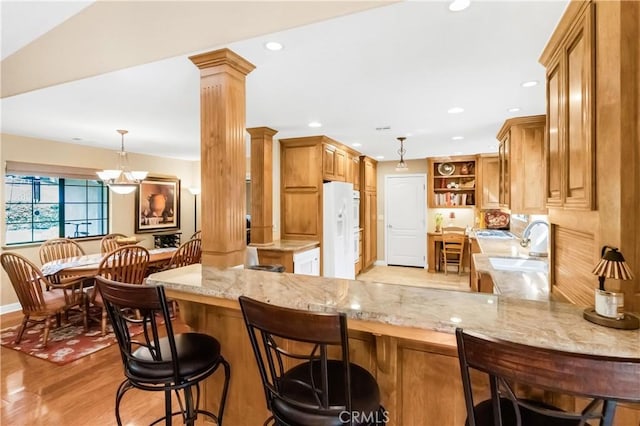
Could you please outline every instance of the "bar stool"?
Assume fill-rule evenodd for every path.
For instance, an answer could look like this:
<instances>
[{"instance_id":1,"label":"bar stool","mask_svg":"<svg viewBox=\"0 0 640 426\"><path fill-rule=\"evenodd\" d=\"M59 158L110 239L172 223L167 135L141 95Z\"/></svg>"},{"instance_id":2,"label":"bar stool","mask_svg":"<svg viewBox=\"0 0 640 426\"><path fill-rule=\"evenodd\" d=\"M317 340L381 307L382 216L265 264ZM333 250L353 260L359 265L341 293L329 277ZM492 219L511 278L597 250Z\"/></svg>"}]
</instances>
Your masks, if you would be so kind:
<instances>
[{"instance_id":1,"label":"bar stool","mask_svg":"<svg viewBox=\"0 0 640 426\"><path fill-rule=\"evenodd\" d=\"M467 415L467 426L519 425L554 426L594 424L597 420L601 426L612 426L617 401L640 402L640 359L590 355L566 352L503 341L472 333L467 333L458 327L456 334ZM528 399L516 391L515 384L528 386L540 390L592 399L581 412L565 412L554 406ZM470 375L470 369L488 375L491 393L490 399L475 404Z\"/></svg>"},{"instance_id":2,"label":"bar stool","mask_svg":"<svg viewBox=\"0 0 640 426\"><path fill-rule=\"evenodd\" d=\"M118 426L122 424L120 413L120 402L127 391L134 388L150 391L165 391L165 415L151 424L164 421L170 426L173 416L181 415L185 425L193 425L199 413L214 420L217 425L221 425L223 417L230 377L230 366L220 353L220 344L214 337L205 334L189 332L174 335L167 302L163 287L121 283L98 276L95 284L101 294L119 344L126 378L117 390L115 413ZM222 365L224 369L225 379L220 403L217 415L199 408L200 390L200 383L216 371ZM171 399L172 390L179 399L181 411L172 412ZM143 333L132 337L129 331L129 325L137 325L143 327ZM167 337L160 337L163 328ZM136 310L143 318L137 319Z\"/></svg>"},{"instance_id":3,"label":"bar stool","mask_svg":"<svg viewBox=\"0 0 640 426\"><path fill-rule=\"evenodd\" d=\"M374 377L362 367L349 362L349 353L346 316L342 313L317 313L274 306L241 296L239 301L265 391L268 408L273 415L264 424L274 421L276 425L297 426L374 425L385 424L386 414L380 403L379 389ZM329 350L339 348L340 359L329 359Z\"/></svg>"}]
</instances>

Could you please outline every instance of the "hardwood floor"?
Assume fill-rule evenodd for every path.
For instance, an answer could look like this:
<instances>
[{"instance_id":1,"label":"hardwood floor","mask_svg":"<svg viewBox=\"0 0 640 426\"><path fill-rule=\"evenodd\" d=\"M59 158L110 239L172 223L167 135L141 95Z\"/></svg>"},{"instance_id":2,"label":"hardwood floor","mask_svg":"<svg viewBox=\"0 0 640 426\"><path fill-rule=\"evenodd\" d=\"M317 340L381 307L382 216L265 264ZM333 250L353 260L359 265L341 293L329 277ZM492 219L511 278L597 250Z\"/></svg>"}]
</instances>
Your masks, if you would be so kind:
<instances>
[{"instance_id":1,"label":"hardwood floor","mask_svg":"<svg viewBox=\"0 0 640 426\"><path fill-rule=\"evenodd\" d=\"M124 378L119 350L117 344L63 366L58 366L49 362L4 347L0 349L1 363L2 403L0 424L16 426L62 425L71 426L115 425L115 391ZM162 416L164 411L164 394L160 392L152 392L133 389L126 393L120 406L124 425L148 425L157 418ZM23 316L20 312L1 315L0 320L0 327L3 328L18 324ZM186 331L187 327L183 325L176 328L176 332ZM174 424L180 424L176 417ZM198 424L212 424L202 421Z\"/></svg>"},{"instance_id":2,"label":"hardwood floor","mask_svg":"<svg viewBox=\"0 0 640 426\"><path fill-rule=\"evenodd\" d=\"M62 425L71 426L115 425L115 391L124 378L118 345L113 346L63 366L58 366L49 362L0 346L1 367L2 401L0 424L16 426ZM359 280L462 290L468 289L468 274L459 275L452 273L446 276L441 273L433 274L419 268L375 266L364 274L359 275ZM125 426L147 425L162 415L164 408L163 392L147 392L134 389L126 394L121 405L121 412ZM0 329L19 324L22 318L21 311L0 316ZM187 331L187 326L182 325L175 332ZM199 424L210 424L201 420Z\"/></svg>"}]
</instances>

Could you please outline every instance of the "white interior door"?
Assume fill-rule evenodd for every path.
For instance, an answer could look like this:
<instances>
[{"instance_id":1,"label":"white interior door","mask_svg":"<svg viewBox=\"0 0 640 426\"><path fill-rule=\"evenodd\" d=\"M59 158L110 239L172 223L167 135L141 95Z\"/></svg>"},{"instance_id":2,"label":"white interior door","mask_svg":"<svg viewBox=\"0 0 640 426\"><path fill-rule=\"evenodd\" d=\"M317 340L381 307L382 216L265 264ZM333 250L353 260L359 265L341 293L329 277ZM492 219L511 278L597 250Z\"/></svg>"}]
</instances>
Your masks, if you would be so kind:
<instances>
[{"instance_id":1,"label":"white interior door","mask_svg":"<svg viewBox=\"0 0 640 426\"><path fill-rule=\"evenodd\" d=\"M393 265L425 267L426 261L426 174L417 175L385 176L385 190L386 260L388 265Z\"/></svg>"}]
</instances>

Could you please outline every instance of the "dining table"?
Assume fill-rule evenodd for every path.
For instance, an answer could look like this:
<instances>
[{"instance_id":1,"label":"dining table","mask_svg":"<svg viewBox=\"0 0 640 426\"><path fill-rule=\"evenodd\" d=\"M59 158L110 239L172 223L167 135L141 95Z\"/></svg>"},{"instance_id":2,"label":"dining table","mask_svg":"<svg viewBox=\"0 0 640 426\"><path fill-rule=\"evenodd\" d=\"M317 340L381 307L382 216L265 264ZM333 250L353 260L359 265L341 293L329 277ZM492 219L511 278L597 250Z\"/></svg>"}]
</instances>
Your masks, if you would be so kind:
<instances>
[{"instance_id":1,"label":"dining table","mask_svg":"<svg viewBox=\"0 0 640 426\"><path fill-rule=\"evenodd\" d=\"M44 276L54 277L62 272L66 276L83 276L88 277L97 275L99 265L106 254L95 253L97 254L91 254L54 260L43 264L41 270ZM150 258L147 266L157 268L167 264L177 249L176 247L169 247L165 248L157 248L149 250Z\"/></svg>"}]
</instances>

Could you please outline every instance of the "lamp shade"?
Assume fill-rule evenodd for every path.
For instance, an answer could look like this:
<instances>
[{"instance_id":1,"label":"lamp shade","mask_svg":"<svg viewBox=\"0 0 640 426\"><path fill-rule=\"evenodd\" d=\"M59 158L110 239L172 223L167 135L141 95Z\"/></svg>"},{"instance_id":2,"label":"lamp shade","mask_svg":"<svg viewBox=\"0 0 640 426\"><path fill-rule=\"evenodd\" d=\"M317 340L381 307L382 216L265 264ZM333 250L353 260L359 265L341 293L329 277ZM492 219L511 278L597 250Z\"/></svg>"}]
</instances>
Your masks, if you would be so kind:
<instances>
[{"instance_id":1,"label":"lamp shade","mask_svg":"<svg viewBox=\"0 0 640 426\"><path fill-rule=\"evenodd\" d=\"M619 252L617 248L603 247L604 252L600 261L593 270L592 273L598 276L606 278L611 278L621 280L632 280L634 277L630 269L625 262L623 255Z\"/></svg>"}]
</instances>

